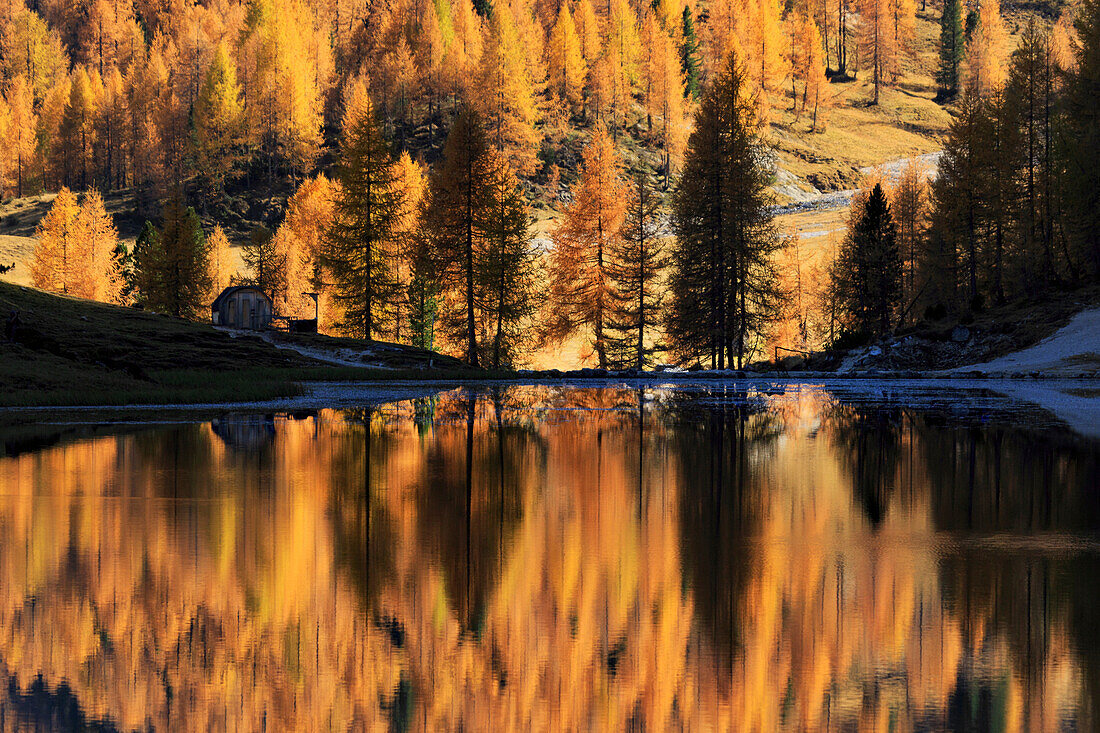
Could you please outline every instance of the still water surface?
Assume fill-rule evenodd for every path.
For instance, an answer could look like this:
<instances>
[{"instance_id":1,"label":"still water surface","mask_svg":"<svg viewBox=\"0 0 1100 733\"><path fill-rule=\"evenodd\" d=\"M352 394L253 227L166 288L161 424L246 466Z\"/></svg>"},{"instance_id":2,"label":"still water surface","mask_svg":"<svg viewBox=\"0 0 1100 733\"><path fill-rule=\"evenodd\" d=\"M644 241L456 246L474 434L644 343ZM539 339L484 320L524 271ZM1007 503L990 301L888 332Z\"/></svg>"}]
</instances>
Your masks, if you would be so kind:
<instances>
[{"instance_id":1,"label":"still water surface","mask_svg":"<svg viewBox=\"0 0 1100 733\"><path fill-rule=\"evenodd\" d=\"M1100 707L1100 443L1010 411L847 400L810 387L773 390L512 387L448 393L370 408L285 415L230 415L205 423L24 428L0 446L0 729L317 730L839 730L1094 730Z\"/></svg>"}]
</instances>

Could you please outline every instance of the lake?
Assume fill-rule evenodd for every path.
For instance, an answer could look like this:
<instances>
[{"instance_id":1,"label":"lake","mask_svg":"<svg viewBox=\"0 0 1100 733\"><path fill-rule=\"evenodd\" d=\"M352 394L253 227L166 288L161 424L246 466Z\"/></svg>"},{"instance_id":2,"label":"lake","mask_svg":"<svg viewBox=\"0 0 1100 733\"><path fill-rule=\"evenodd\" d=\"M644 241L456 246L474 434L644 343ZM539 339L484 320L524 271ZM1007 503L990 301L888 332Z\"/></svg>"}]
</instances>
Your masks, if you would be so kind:
<instances>
[{"instance_id":1,"label":"lake","mask_svg":"<svg viewBox=\"0 0 1100 733\"><path fill-rule=\"evenodd\" d=\"M987 392L852 393L807 385L711 385L675 387L490 386L437 392L386 404L161 422L81 420L18 426L0 434L0 728L128 730L899 730L1088 731L1100 717L1100 440L1082 435L1037 408Z\"/></svg>"}]
</instances>

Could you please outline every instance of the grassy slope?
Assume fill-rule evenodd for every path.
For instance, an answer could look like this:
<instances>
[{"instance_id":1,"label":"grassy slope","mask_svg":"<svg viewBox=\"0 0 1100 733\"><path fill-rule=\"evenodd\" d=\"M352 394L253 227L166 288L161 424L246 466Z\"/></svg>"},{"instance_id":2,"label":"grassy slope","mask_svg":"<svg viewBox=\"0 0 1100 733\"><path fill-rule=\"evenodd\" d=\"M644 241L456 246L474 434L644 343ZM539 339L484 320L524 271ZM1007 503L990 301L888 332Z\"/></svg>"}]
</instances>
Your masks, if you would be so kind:
<instances>
[{"instance_id":1,"label":"grassy slope","mask_svg":"<svg viewBox=\"0 0 1100 733\"><path fill-rule=\"evenodd\" d=\"M58 405L191 403L274 399L299 394L298 381L370 379L396 372L356 367L334 367L287 349L278 349L254 336L232 337L207 325L131 309L49 294L29 288L0 282L0 327L6 325L10 313L17 310L21 324L13 344L0 335L0 405ZM433 358L436 366L453 367L458 364L430 352L401 348L380 357L396 369L417 369ZM304 337L301 344L313 348L364 348L364 342L318 337Z\"/></svg>"}]
</instances>

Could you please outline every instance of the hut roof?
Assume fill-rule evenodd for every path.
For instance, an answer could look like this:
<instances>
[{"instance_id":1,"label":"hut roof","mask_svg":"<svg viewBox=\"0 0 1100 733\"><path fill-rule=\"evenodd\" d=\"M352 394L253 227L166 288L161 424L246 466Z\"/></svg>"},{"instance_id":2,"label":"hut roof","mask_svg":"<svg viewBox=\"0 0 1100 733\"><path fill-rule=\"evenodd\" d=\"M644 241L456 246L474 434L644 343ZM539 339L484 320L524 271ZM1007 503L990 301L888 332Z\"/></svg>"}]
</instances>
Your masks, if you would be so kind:
<instances>
[{"instance_id":1,"label":"hut roof","mask_svg":"<svg viewBox=\"0 0 1100 733\"><path fill-rule=\"evenodd\" d=\"M271 301L270 297L258 287L250 285L241 285L237 286L231 286L224 289L211 304L211 310L217 310L223 301L232 295L240 291L249 290L257 292L269 301Z\"/></svg>"}]
</instances>

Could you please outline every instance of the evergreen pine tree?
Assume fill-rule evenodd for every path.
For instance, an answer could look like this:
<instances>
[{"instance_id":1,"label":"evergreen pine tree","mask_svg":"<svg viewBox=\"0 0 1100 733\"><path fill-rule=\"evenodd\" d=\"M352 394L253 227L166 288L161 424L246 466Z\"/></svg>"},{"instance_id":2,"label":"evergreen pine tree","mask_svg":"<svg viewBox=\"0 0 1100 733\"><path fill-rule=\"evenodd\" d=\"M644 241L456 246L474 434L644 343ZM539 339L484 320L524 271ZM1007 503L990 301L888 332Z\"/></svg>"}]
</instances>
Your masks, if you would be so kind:
<instances>
[{"instance_id":1,"label":"evergreen pine tree","mask_svg":"<svg viewBox=\"0 0 1100 733\"><path fill-rule=\"evenodd\" d=\"M681 68L684 80L685 96L690 96L694 101L699 99L701 87L700 77L701 69L701 63L698 39L690 6L685 6L683 11L681 32L682 40L680 47Z\"/></svg>"},{"instance_id":2,"label":"evergreen pine tree","mask_svg":"<svg viewBox=\"0 0 1100 733\"><path fill-rule=\"evenodd\" d=\"M135 246L134 255L134 278L139 293L138 300L148 309L179 317L196 318L209 303L207 299L210 288L209 248L202 230L199 218L193 209L184 205L181 195L177 194L169 199L163 210L163 229L157 230L147 221Z\"/></svg>"},{"instance_id":3,"label":"evergreen pine tree","mask_svg":"<svg viewBox=\"0 0 1100 733\"><path fill-rule=\"evenodd\" d=\"M134 280L134 261L132 252L125 242L120 240L116 244L111 254L111 269L114 277L120 285L116 301L120 305L131 304L135 287Z\"/></svg>"},{"instance_id":4,"label":"evergreen pine tree","mask_svg":"<svg viewBox=\"0 0 1100 733\"><path fill-rule=\"evenodd\" d=\"M965 40L963 31L960 0L944 0L940 28L939 55L939 67L937 73L938 94L937 98L943 102L952 99L958 94L960 78L960 67L965 51Z\"/></svg>"},{"instance_id":5,"label":"evergreen pine tree","mask_svg":"<svg viewBox=\"0 0 1100 733\"><path fill-rule=\"evenodd\" d=\"M130 277L127 288L131 298L136 304L148 308L155 298L159 288L159 263L163 259L160 243L160 233L151 221L146 220L129 255ZM120 262L125 266L125 260L120 258Z\"/></svg>"},{"instance_id":6,"label":"evergreen pine tree","mask_svg":"<svg viewBox=\"0 0 1100 733\"><path fill-rule=\"evenodd\" d=\"M851 327L858 332L882 335L888 332L901 295L902 264L897 242L897 230L884 192L880 184L876 184L860 210L851 231L842 246L834 267L833 280L837 285L840 309L849 317Z\"/></svg>"}]
</instances>

